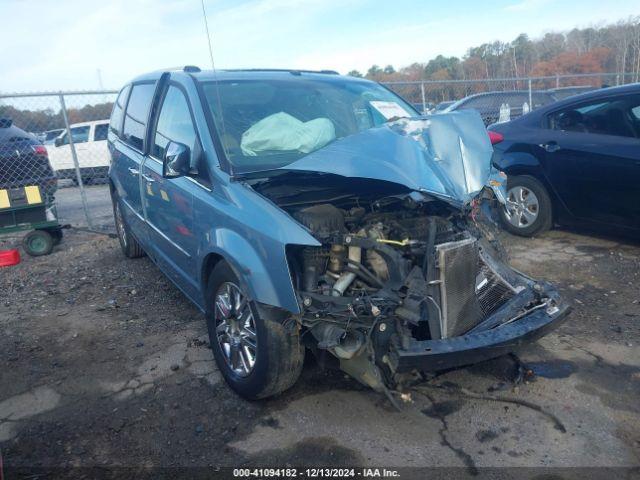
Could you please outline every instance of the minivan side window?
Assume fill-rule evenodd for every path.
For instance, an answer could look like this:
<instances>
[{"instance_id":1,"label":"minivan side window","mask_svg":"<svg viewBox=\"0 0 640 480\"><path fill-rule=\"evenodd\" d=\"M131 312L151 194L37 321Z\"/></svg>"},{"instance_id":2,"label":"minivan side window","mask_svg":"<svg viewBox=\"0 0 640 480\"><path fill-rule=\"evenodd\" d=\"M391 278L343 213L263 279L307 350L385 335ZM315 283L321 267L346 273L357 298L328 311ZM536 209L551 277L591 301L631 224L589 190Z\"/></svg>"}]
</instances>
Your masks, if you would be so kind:
<instances>
[{"instance_id":1,"label":"minivan side window","mask_svg":"<svg viewBox=\"0 0 640 480\"><path fill-rule=\"evenodd\" d=\"M586 103L565 108L549 115L549 128L556 130L636 138L638 137L632 117L632 110L640 104L640 97L632 98L597 99L590 103Z\"/></svg>"},{"instance_id":2,"label":"minivan side window","mask_svg":"<svg viewBox=\"0 0 640 480\"><path fill-rule=\"evenodd\" d=\"M155 84L139 84L133 86L131 92L127 105L124 122L123 133L125 142L138 150L142 150L144 145L144 139L147 119L151 103L155 89Z\"/></svg>"},{"instance_id":3,"label":"minivan side window","mask_svg":"<svg viewBox=\"0 0 640 480\"><path fill-rule=\"evenodd\" d=\"M97 124L95 125L94 136L94 141L100 141L107 140L108 128L109 130L109 124L103 123L105 124Z\"/></svg>"},{"instance_id":4,"label":"minivan side window","mask_svg":"<svg viewBox=\"0 0 640 480\"><path fill-rule=\"evenodd\" d=\"M122 89L115 102L110 121L110 130L119 136L121 132L124 108L126 101L130 88L128 85Z\"/></svg>"},{"instance_id":5,"label":"minivan side window","mask_svg":"<svg viewBox=\"0 0 640 480\"><path fill-rule=\"evenodd\" d=\"M207 169L203 159L195 128L192 119L187 99L181 90L170 84L164 98L157 122L153 143L151 149L151 154L158 159L163 159L167 145L171 141L186 145L189 149L191 156L191 169L197 177L208 182L209 178Z\"/></svg>"}]
</instances>

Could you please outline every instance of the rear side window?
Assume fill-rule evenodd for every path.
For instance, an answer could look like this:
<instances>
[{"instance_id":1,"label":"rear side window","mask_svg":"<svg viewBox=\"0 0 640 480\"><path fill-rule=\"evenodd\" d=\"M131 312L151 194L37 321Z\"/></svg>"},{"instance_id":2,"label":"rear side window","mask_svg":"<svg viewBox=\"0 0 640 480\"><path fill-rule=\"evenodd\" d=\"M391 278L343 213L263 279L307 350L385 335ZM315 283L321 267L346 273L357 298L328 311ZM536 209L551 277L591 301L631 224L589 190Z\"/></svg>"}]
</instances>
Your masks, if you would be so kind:
<instances>
[{"instance_id":1,"label":"rear side window","mask_svg":"<svg viewBox=\"0 0 640 480\"><path fill-rule=\"evenodd\" d=\"M108 130L109 128L109 124L97 124L95 127L94 137L94 141L102 141L107 139Z\"/></svg>"},{"instance_id":2,"label":"rear side window","mask_svg":"<svg viewBox=\"0 0 640 480\"><path fill-rule=\"evenodd\" d=\"M124 111L124 107L126 103L126 100L131 86L127 86L122 89L114 105L109 125L112 132L119 136L121 132L122 123Z\"/></svg>"},{"instance_id":3,"label":"rear side window","mask_svg":"<svg viewBox=\"0 0 640 480\"><path fill-rule=\"evenodd\" d=\"M171 141L183 144L189 148L191 155L191 168L193 172L197 172L196 176L208 182L208 174L192 119L187 99L180 88L170 85L164 98L158 118L151 154L158 159L163 159L167 145Z\"/></svg>"},{"instance_id":4,"label":"rear side window","mask_svg":"<svg viewBox=\"0 0 640 480\"><path fill-rule=\"evenodd\" d=\"M133 86L127 106L125 115L123 131L124 141L133 147L139 150L143 150L145 132L148 115L155 88L155 84L139 84Z\"/></svg>"},{"instance_id":5,"label":"rear side window","mask_svg":"<svg viewBox=\"0 0 640 480\"><path fill-rule=\"evenodd\" d=\"M640 106L640 97L622 97L603 100L599 99L591 102L572 106L550 114L549 119L549 128L556 130L636 138L640 136L639 128L634 118L633 111Z\"/></svg>"}]
</instances>

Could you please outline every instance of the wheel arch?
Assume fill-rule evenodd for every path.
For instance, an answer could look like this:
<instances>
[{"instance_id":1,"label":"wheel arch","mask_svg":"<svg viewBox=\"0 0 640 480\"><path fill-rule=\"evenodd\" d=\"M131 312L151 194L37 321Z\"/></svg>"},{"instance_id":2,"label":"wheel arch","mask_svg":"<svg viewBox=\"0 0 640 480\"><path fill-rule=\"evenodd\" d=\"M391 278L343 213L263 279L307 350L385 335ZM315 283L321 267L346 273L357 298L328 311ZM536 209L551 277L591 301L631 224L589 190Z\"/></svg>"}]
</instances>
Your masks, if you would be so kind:
<instances>
[{"instance_id":1,"label":"wheel arch","mask_svg":"<svg viewBox=\"0 0 640 480\"><path fill-rule=\"evenodd\" d=\"M221 261L227 262L248 294L255 302L283 309L295 314L301 312L293 285L286 256L284 245L277 243L255 247L242 236L235 232L225 229L219 229L208 236L215 240L215 244L208 245L200 263L199 274L199 283L200 289L203 294L203 306L207 305L204 297L211 272Z\"/></svg>"},{"instance_id":2,"label":"wheel arch","mask_svg":"<svg viewBox=\"0 0 640 480\"><path fill-rule=\"evenodd\" d=\"M201 264L200 271L200 287L202 292L206 291L207 284L209 280L209 277L212 271L215 267L220 261L226 261L223 255L217 252L210 252L204 256Z\"/></svg>"}]
</instances>

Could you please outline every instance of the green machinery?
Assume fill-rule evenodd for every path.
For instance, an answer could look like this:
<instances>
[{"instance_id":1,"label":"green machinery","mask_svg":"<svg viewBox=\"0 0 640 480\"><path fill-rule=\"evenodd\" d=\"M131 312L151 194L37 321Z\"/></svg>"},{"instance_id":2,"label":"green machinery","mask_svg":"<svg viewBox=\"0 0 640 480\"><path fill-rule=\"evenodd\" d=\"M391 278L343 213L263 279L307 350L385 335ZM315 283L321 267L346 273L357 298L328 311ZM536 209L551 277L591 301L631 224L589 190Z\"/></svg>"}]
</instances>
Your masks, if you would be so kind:
<instances>
[{"instance_id":1,"label":"green machinery","mask_svg":"<svg viewBox=\"0 0 640 480\"><path fill-rule=\"evenodd\" d=\"M46 199L38 186L27 186L15 188L0 189L0 235L31 230L23 239L23 247L30 256L38 256L50 254L53 247L61 241L63 236L62 227L58 221L56 208L54 203Z\"/></svg>"}]
</instances>

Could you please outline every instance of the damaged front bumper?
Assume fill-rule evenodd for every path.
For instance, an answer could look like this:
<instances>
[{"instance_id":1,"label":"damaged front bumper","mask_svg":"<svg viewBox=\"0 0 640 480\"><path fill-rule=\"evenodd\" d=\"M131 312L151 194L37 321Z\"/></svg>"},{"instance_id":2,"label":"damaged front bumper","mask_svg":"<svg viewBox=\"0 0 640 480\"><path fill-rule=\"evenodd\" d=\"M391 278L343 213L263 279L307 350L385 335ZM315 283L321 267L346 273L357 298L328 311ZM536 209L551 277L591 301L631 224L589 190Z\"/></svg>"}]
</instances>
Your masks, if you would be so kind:
<instances>
[{"instance_id":1,"label":"damaged front bumper","mask_svg":"<svg viewBox=\"0 0 640 480\"><path fill-rule=\"evenodd\" d=\"M562 324L571 310L570 306L559 298L558 294L550 285L538 286L548 298L546 302L521 313L522 305L526 305L535 294L531 289L523 291L475 328L463 335L444 339L419 341L412 338L395 339L391 342L388 360L391 370L397 373L407 372L415 369L423 371L438 371L472 364L517 351L521 346L536 340Z\"/></svg>"}]
</instances>

